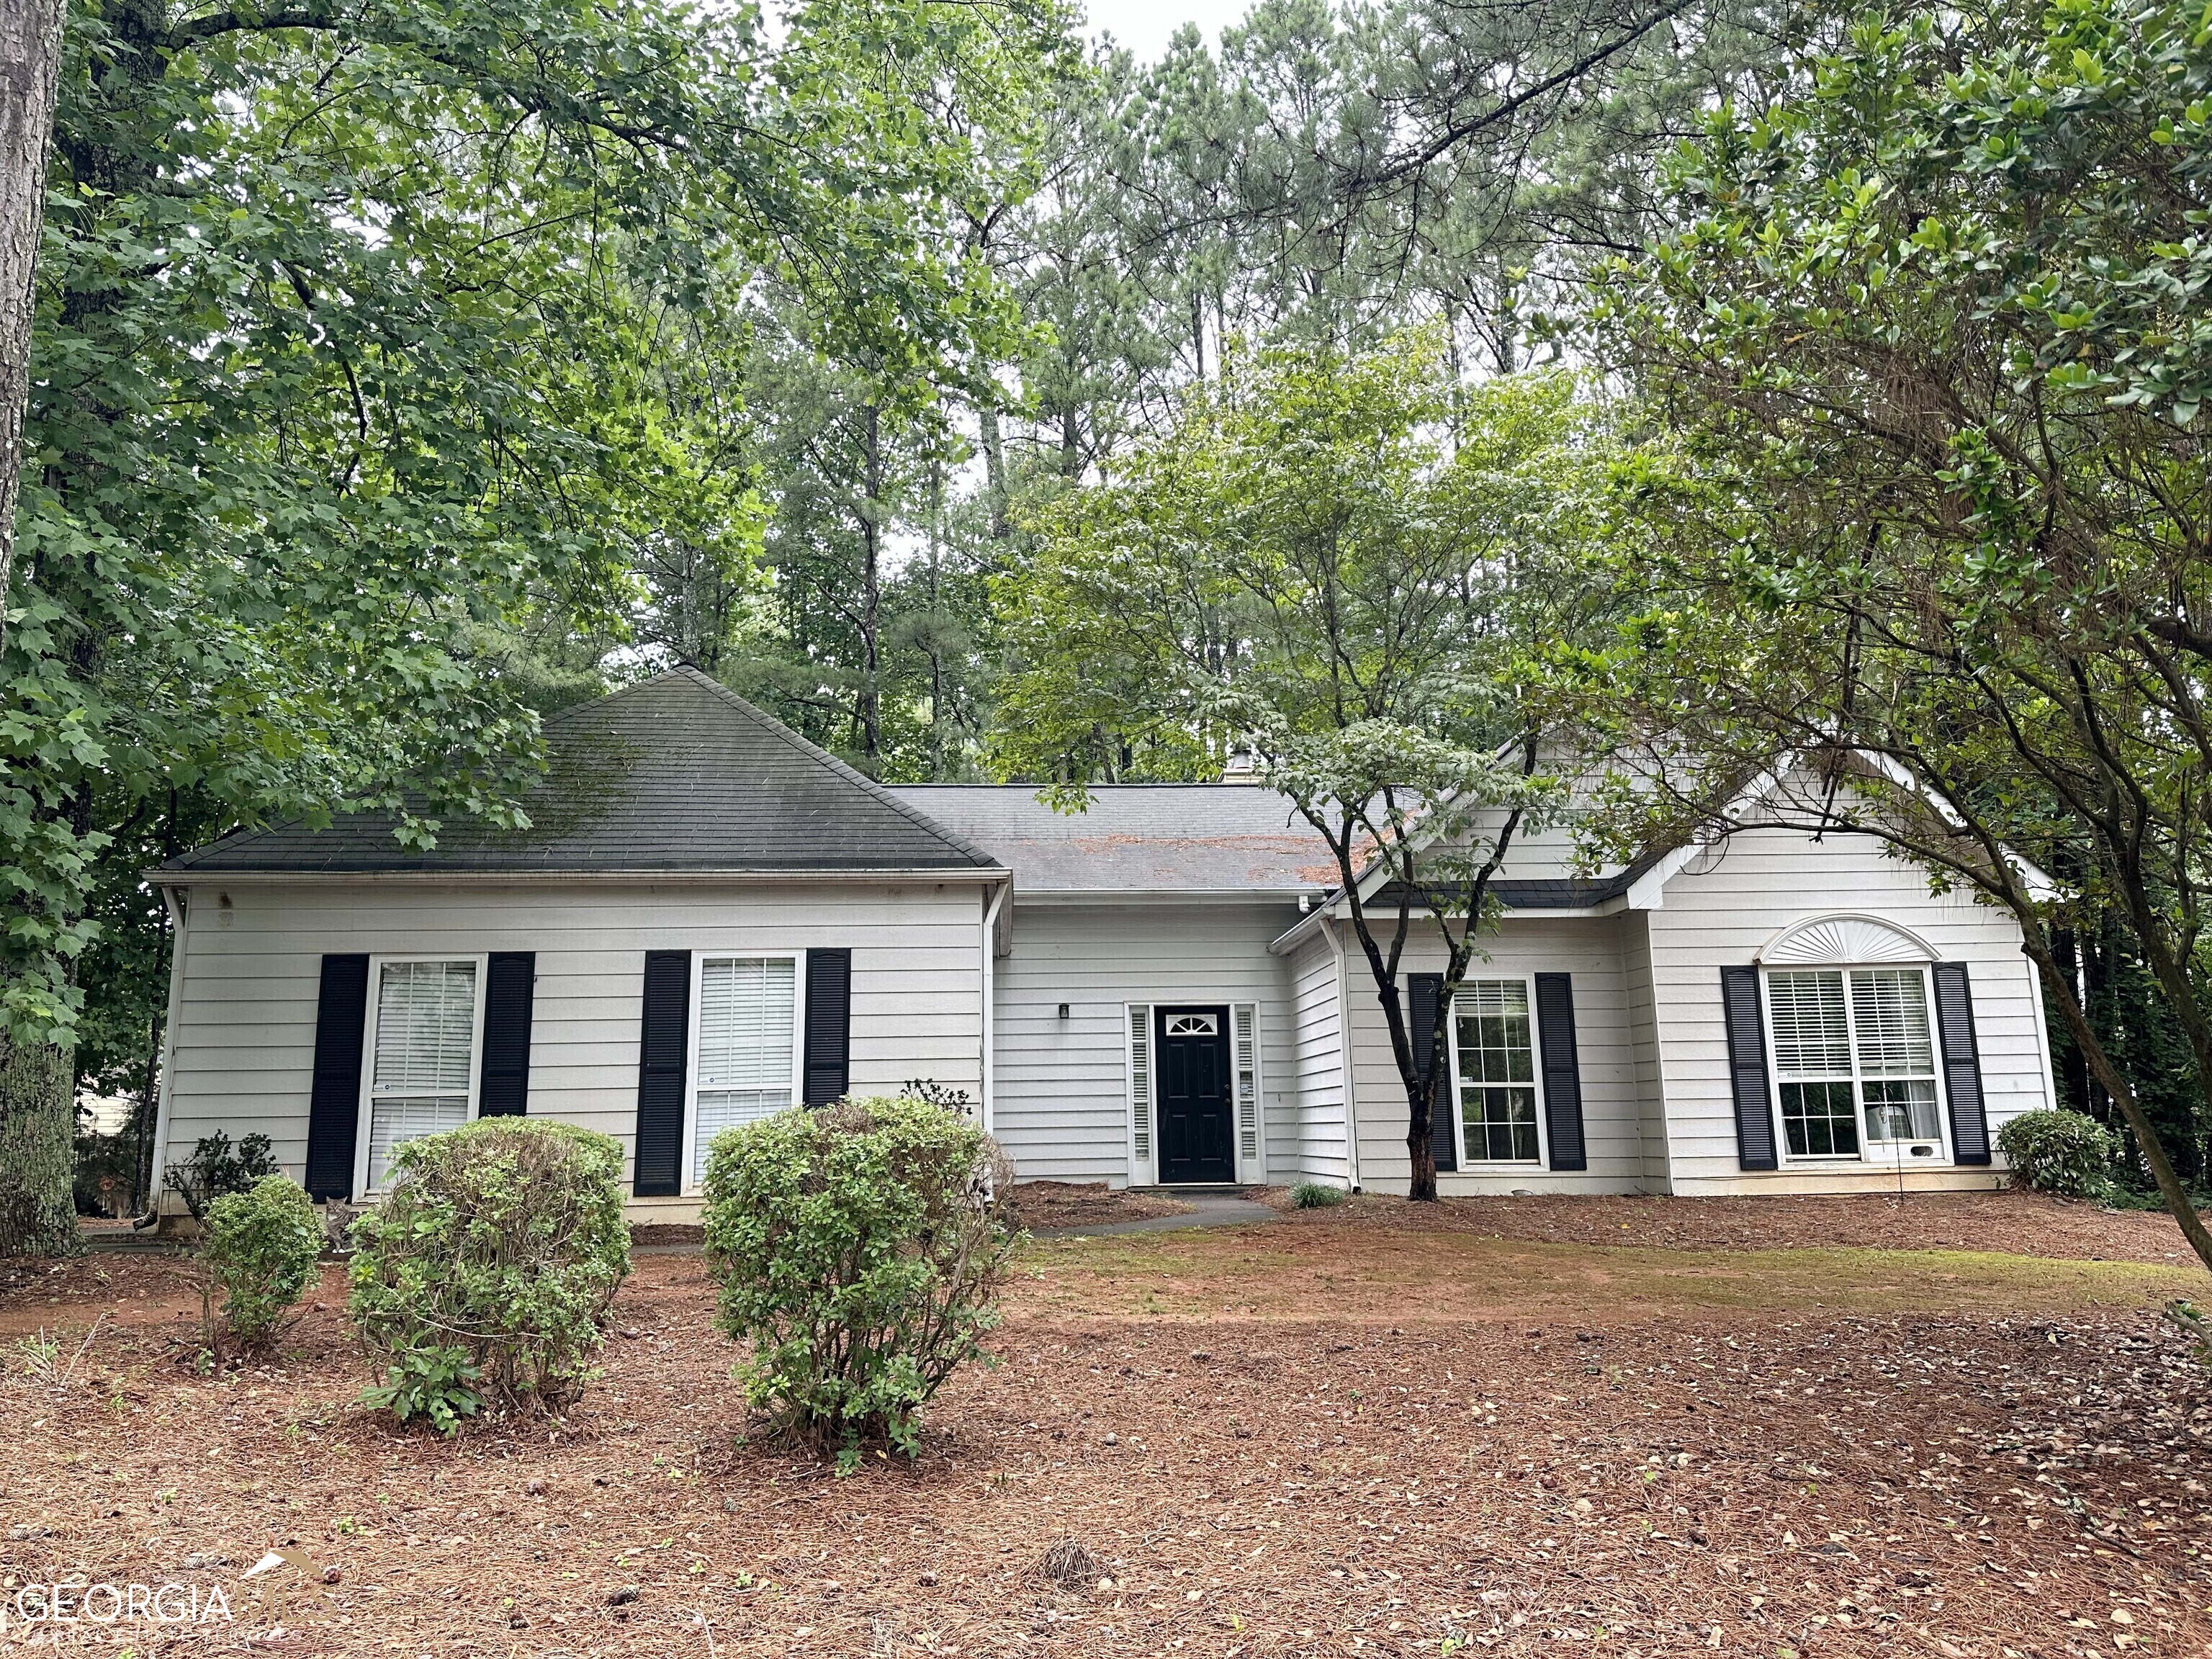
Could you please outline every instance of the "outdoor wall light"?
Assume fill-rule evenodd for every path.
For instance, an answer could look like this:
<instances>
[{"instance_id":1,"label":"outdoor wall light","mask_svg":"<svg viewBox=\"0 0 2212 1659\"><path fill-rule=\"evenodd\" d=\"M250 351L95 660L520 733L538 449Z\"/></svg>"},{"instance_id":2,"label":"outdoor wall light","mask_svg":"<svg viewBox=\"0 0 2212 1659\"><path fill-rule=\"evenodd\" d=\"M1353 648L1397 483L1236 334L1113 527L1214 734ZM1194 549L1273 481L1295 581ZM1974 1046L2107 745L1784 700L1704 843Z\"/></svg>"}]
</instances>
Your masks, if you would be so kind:
<instances>
[{"instance_id":1,"label":"outdoor wall light","mask_svg":"<svg viewBox=\"0 0 2212 1659\"><path fill-rule=\"evenodd\" d=\"M1071 1012L1071 1005L1065 1002L1058 1004L1058 1018L1063 1020L1069 1019Z\"/></svg>"}]
</instances>

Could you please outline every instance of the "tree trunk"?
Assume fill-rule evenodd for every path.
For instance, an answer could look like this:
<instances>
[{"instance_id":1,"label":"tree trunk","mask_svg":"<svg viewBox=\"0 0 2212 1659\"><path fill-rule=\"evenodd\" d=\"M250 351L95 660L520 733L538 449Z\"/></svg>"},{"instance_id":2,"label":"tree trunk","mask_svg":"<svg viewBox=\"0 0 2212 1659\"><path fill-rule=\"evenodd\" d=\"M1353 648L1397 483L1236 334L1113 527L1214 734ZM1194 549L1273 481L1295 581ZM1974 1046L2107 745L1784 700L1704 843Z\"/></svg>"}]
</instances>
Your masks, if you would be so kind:
<instances>
[{"instance_id":1,"label":"tree trunk","mask_svg":"<svg viewBox=\"0 0 2212 1659\"><path fill-rule=\"evenodd\" d=\"M1011 521L1008 509L1007 484L1000 413L995 404L986 402L978 406L980 441L985 465L986 492L988 503L989 534L994 542L1003 542L1011 536Z\"/></svg>"},{"instance_id":2,"label":"tree trunk","mask_svg":"<svg viewBox=\"0 0 2212 1659\"><path fill-rule=\"evenodd\" d=\"M2157 1132L2134 1095L2130 1085L2110 1057L2070 987L2064 983L2057 962L2039 931L2028 931L2027 916L2023 916L2024 951L2040 972L2045 989L2058 1009L2091 1071L2106 1091L2116 1110L2130 1129L2153 1180L2189 1244L2203 1265L2212 1268L2212 1232L2208 1231L2166 1152Z\"/></svg>"},{"instance_id":3,"label":"tree trunk","mask_svg":"<svg viewBox=\"0 0 2212 1659\"><path fill-rule=\"evenodd\" d=\"M860 620L862 679L856 698L856 719L866 769L872 777L881 773L881 708L879 634L881 599L881 552L884 474L880 410L872 404L864 411L864 488L866 498L860 511L863 561Z\"/></svg>"},{"instance_id":4,"label":"tree trunk","mask_svg":"<svg viewBox=\"0 0 2212 1659\"><path fill-rule=\"evenodd\" d=\"M4 641L6 595L9 592L15 550L22 427L28 386L37 261L50 145L55 112L64 15L64 0L9 0L0 6L0 641Z\"/></svg>"},{"instance_id":5,"label":"tree trunk","mask_svg":"<svg viewBox=\"0 0 2212 1659\"><path fill-rule=\"evenodd\" d=\"M68 1256L81 1249L73 1197L74 1050L49 1042L22 1043L0 1035L0 1256Z\"/></svg>"},{"instance_id":6,"label":"tree trunk","mask_svg":"<svg viewBox=\"0 0 2212 1659\"><path fill-rule=\"evenodd\" d=\"M1060 413L1060 471L1062 477L1072 482L1079 481L1082 471L1079 410L1071 402Z\"/></svg>"},{"instance_id":7,"label":"tree trunk","mask_svg":"<svg viewBox=\"0 0 2212 1659\"><path fill-rule=\"evenodd\" d=\"M2057 1070L2064 1104L2087 1115L2091 1112L2090 1079L2088 1065L2069 1029L2062 1026L2065 1044L2057 1055ZM2071 985L2081 985L2080 956L2075 929L2069 927L2053 927L2051 937L2054 964L2061 978Z\"/></svg>"},{"instance_id":8,"label":"tree trunk","mask_svg":"<svg viewBox=\"0 0 2212 1659\"><path fill-rule=\"evenodd\" d=\"M1408 1152L1411 1173L1408 1193L1409 1201L1438 1201L1433 1133L1433 1099L1424 1099L1419 1088L1408 1091L1409 1109Z\"/></svg>"}]
</instances>

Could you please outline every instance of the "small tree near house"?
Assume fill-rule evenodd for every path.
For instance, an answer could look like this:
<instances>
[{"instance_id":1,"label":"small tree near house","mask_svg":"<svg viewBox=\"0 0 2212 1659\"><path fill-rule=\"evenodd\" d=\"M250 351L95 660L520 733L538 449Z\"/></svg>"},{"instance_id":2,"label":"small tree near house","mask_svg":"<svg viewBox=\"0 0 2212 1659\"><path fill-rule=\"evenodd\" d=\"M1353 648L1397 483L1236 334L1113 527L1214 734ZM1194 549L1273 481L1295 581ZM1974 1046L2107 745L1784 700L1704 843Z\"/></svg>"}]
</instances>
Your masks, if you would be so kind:
<instances>
[{"instance_id":1,"label":"small tree near house","mask_svg":"<svg viewBox=\"0 0 2212 1659\"><path fill-rule=\"evenodd\" d=\"M1411 1197L1436 1198L1432 1123L1449 1045L1419 1042L1403 973L1413 945L1432 928L1444 955L1432 1028L1441 1032L1495 908L1494 880L1513 842L1555 806L1559 786L1539 770L1537 711L1520 692L1530 658L1585 631L1585 587L1565 578L1603 525L1613 447L1572 376L1532 373L1466 387L1450 378L1437 337L1413 333L1364 357L1273 350L1233 362L1217 384L1194 389L1172 427L1117 462L1109 483L1066 494L1040 519L1040 555L1017 582L1017 669L1005 690L998 763L1007 774L1046 779L1055 799L1076 809L1090 781L1214 776L1232 748L1249 748L1260 773L1330 845L1357 946L1371 975L1407 1100Z\"/></svg>"}]
</instances>

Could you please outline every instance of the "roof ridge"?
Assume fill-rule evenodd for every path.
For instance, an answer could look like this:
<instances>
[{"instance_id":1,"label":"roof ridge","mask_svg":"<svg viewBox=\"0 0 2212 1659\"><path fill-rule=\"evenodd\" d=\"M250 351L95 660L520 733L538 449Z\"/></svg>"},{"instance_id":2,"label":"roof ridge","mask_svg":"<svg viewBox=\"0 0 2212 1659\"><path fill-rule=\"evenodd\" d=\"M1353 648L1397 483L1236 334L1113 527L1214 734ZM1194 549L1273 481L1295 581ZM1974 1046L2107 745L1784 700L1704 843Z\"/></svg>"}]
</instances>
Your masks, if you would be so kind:
<instances>
[{"instance_id":1,"label":"roof ridge","mask_svg":"<svg viewBox=\"0 0 2212 1659\"><path fill-rule=\"evenodd\" d=\"M896 798L886 788L693 665L685 663L653 678L685 677L735 707L774 736L803 755L824 764L844 781L855 785L890 810L972 860L981 867L1001 868L999 860L975 845Z\"/></svg>"}]
</instances>

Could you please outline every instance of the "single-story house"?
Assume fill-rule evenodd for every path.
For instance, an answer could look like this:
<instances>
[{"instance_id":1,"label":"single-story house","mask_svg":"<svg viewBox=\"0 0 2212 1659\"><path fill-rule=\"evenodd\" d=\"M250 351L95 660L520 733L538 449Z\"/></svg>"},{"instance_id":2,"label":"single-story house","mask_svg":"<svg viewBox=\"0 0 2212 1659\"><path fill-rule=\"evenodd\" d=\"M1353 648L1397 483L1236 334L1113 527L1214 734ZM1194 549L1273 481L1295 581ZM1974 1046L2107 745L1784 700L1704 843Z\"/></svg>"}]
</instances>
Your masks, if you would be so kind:
<instances>
[{"instance_id":1,"label":"single-story house","mask_svg":"<svg viewBox=\"0 0 2212 1659\"><path fill-rule=\"evenodd\" d=\"M1024 786L878 786L692 669L673 670L549 720L549 769L522 832L450 826L428 852L401 845L384 817L235 833L151 872L177 920L158 1139L166 1161L214 1133L269 1135L279 1162L322 1199L372 1199L404 1140L481 1115L528 1112L588 1125L623 1142L640 1218L690 1213L712 1135L773 1110L927 1081L962 1096L1011 1155L1018 1176L1149 1186L1307 1182L1402 1192L1407 1109L1379 1005L1326 847L1272 791L1253 783L1101 787L1086 813L1056 814ZM2042 1000L2010 918L1955 895L1862 839L1753 826L1593 878L1577 874L1562 831L1522 842L1504 872L1502 921L1438 1031L1433 993L1441 947L1418 935L1405 965L1418 1042L1447 1043L1452 1078L1435 1136L1442 1190L1715 1194L1989 1186L1995 1127L2052 1097Z\"/></svg>"}]
</instances>

